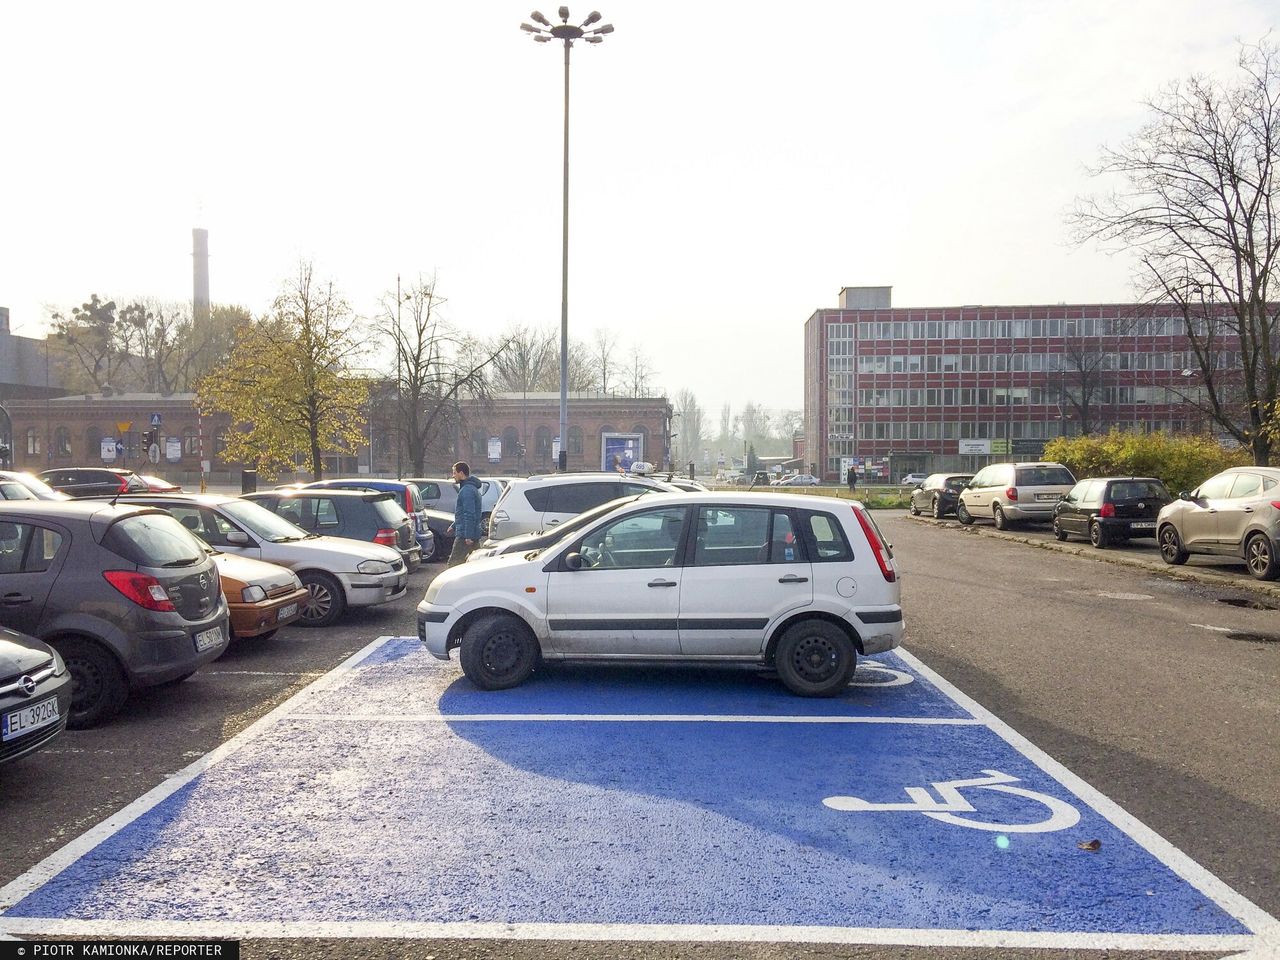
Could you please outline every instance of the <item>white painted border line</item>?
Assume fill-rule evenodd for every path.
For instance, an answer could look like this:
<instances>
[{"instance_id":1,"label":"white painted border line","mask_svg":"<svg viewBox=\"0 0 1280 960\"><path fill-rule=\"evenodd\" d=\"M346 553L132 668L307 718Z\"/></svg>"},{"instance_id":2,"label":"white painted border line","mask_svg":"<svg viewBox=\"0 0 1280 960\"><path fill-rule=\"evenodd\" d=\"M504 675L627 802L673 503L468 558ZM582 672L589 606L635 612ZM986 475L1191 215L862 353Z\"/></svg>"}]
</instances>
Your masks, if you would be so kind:
<instances>
[{"instance_id":1,"label":"white painted border line","mask_svg":"<svg viewBox=\"0 0 1280 960\"><path fill-rule=\"evenodd\" d=\"M5 927L10 933L73 936L206 937L244 939L338 938L547 940L568 941L629 941L813 943L963 947L1222 952L1257 948L1259 939L1251 935L1217 935L980 931L957 929L871 928L767 925L506 923L393 921L353 922L122 921L104 920L53 921L38 919L12 919Z\"/></svg>"},{"instance_id":2,"label":"white painted border line","mask_svg":"<svg viewBox=\"0 0 1280 960\"><path fill-rule=\"evenodd\" d=\"M1186 881L1255 933L1264 943L1280 952L1280 922L1235 890L1109 798L1036 746L993 713L965 694L910 653L900 648L894 651L916 671L974 717L984 721L989 728L1030 761L1070 791ZM1253 947L1261 946L1255 939Z\"/></svg>"},{"instance_id":3,"label":"white painted border line","mask_svg":"<svg viewBox=\"0 0 1280 960\"><path fill-rule=\"evenodd\" d=\"M393 638L379 637L218 747L196 760L117 812L67 844L0 889L0 934L7 930L9 922L4 916L4 912L92 850L213 766L271 728L308 696L326 689L340 680L360 662Z\"/></svg>"},{"instance_id":4,"label":"white painted border line","mask_svg":"<svg viewBox=\"0 0 1280 960\"><path fill-rule=\"evenodd\" d=\"M503 722L666 722L824 724L893 724L959 726L985 726L984 721L972 717L954 718L851 716L725 715L635 714L466 714L450 715L438 714L347 714L346 718L367 721L405 723ZM333 715L296 712L280 718L284 721L333 721Z\"/></svg>"}]
</instances>

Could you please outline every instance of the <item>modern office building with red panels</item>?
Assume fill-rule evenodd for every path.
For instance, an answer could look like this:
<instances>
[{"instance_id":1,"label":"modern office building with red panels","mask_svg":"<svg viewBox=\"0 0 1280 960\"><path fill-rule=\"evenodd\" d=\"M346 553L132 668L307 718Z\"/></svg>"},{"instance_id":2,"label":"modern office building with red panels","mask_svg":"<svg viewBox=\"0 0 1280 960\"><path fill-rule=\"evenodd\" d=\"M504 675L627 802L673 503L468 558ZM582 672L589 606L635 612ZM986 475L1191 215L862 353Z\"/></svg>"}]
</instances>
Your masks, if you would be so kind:
<instances>
[{"instance_id":1,"label":"modern office building with red panels","mask_svg":"<svg viewBox=\"0 0 1280 960\"><path fill-rule=\"evenodd\" d=\"M864 481L893 480L913 471L971 470L1002 459L1038 459L1048 438L1118 428L1142 431L1203 429L1202 416L1190 401L1199 393L1200 376L1179 316L1147 304L1078 304L893 308L890 287L848 287L841 289L838 308L817 310L805 324L804 444L810 471L827 480L843 480L852 465Z\"/></svg>"}]
</instances>

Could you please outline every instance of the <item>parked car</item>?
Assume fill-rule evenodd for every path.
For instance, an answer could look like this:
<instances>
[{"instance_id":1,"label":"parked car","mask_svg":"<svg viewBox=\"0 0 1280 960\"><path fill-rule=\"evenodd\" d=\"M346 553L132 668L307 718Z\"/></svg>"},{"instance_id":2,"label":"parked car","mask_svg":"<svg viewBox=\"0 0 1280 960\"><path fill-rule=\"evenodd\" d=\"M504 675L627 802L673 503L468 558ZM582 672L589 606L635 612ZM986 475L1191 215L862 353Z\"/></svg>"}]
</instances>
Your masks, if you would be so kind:
<instances>
[{"instance_id":1,"label":"parked car","mask_svg":"<svg viewBox=\"0 0 1280 960\"><path fill-rule=\"evenodd\" d=\"M452 478L410 478L407 482L412 483L418 488L425 508L439 511L452 516L455 510L458 491L458 486ZM482 526L486 528L493 510L505 490L506 481L493 478L486 479L476 476L480 483Z\"/></svg>"},{"instance_id":2,"label":"parked car","mask_svg":"<svg viewBox=\"0 0 1280 960\"><path fill-rule=\"evenodd\" d=\"M775 485L782 487L803 486L817 486L820 482L818 478L809 474L798 474L775 481Z\"/></svg>"},{"instance_id":3,"label":"parked car","mask_svg":"<svg viewBox=\"0 0 1280 960\"><path fill-rule=\"evenodd\" d=\"M222 590L228 601L232 639L270 639L282 628L299 619L310 594L293 572L276 564L220 552L206 545L205 549L213 556L221 581ZM191 529L192 517L187 517L184 525Z\"/></svg>"},{"instance_id":4,"label":"parked car","mask_svg":"<svg viewBox=\"0 0 1280 960\"><path fill-rule=\"evenodd\" d=\"M406 593L408 573L398 550L379 544L312 534L260 505L241 498L215 495L172 494L122 496L121 502L142 503L160 507L177 517L187 529L220 551L277 564L293 571L310 594L303 606L299 626L330 626L349 608L378 605L398 599Z\"/></svg>"},{"instance_id":5,"label":"parked car","mask_svg":"<svg viewBox=\"0 0 1280 960\"><path fill-rule=\"evenodd\" d=\"M490 525L489 539L499 540L524 533L538 532L561 523L600 504L625 496L657 492L679 492L676 487L651 479L604 472L600 473L556 474L513 480L495 508Z\"/></svg>"},{"instance_id":6,"label":"parked car","mask_svg":"<svg viewBox=\"0 0 1280 960\"><path fill-rule=\"evenodd\" d=\"M1155 478L1123 477L1081 479L1056 505L1053 520L1053 531L1057 540L1066 541L1072 534L1087 538L1094 547L1103 549L1114 543L1135 538L1155 538L1157 517L1162 509L1173 499L1163 482Z\"/></svg>"},{"instance_id":7,"label":"parked car","mask_svg":"<svg viewBox=\"0 0 1280 960\"><path fill-rule=\"evenodd\" d=\"M467 556L468 562L511 553L526 553L533 550L541 550L573 532L584 528L609 513L638 499L637 495L612 500L541 532L516 535L502 540L486 539Z\"/></svg>"},{"instance_id":8,"label":"parked car","mask_svg":"<svg viewBox=\"0 0 1280 960\"><path fill-rule=\"evenodd\" d=\"M137 476L145 483L148 492L157 493L178 493L183 492L181 486L169 482L158 476L141 474Z\"/></svg>"},{"instance_id":9,"label":"parked car","mask_svg":"<svg viewBox=\"0 0 1280 960\"><path fill-rule=\"evenodd\" d=\"M456 647L465 676L482 689L502 689L522 683L542 659L632 660L637 659L736 661L774 669L788 689L802 696L834 696L847 687L858 658L898 646L903 632L900 587L891 548L861 504L790 494L682 494L638 498L537 554L515 554L451 568L434 579L418 609L419 635L431 654L445 660ZM856 598L847 586L857 582Z\"/></svg>"},{"instance_id":10,"label":"parked car","mask_svg":"<svg viewBox=\"0 0 1280 960\"><path fill-rule=\"evenodd\" d=\"M373 478L336 478L308 483L304 489L341 489L379 491L393 494L399 506L408 516L412 522L412 533L418 544L420 557L429 555L434 551L424 514L425 506L417 486L410 481Z\"/></svg>"},{"instance_id":11,"label":"parked car","mask_svg":"<svg viewBox=\"0 0 1280 960\"><path fill-rule=\"evenodd\" d=\"M905 486L916 487L922 484L927 480L929 475L917 472L912 472L903 476L899 484Z\"/></svg>"},{"instance_id":12,"label":"parked car","mask_svg":"<svg viewBox=\"0 0 1280 960\"><path fill-rule=\"evenodd\" d=\"M41 639L59 652L72 675L73 687L68 724L74 728L93 726L110 718L125 704L131 690L181 681L224 651L229 641L228 610L216 566L199 541L162 509L97 501L8 501L0 505L0 625Z\"/></svg>"},{"instance_id":13,"label":"parked car","mask_svg":"<svg viewBox=\"0 0 1280 960\"><path fill-rule=\"evenodd\" d=\"M56 500L63 501L71 499L67 494L55 490L42 480L31 473L14 471L0 471L0 488L4 493L4 499L27 499L19 495L12 495L18 492L12 491L8 484L19 484L31 493L33 498L43 500Z\"/></svg>"},{"instance_id":14,"label":"parked car","mask_svg":"<svg viewBox=\"0 0 1280 960\"><path fill-rule=\"evenodd\" d=\"M1022 521L1051 521L1059 498L1073 487L1077 480L1066 467L1058 463L1044 462L993 463L979 470L960 493L956 507L957 518L961 524L972 524L975 519L991 517L997 529L1007 529L1012 523Z\"/></svg>"},{"instance_id":15,"label":"parked car","mask_svg":"<svg viewBox=\"0 0 1280 960\"><path fill-rule=\"evenodd\" d=\"M95 467L49 468L37 476L55 490L65 493L74 498L108 496L116 494L146 492L147 486L140 476L131 470Z\"/></svg>"},{"instance_id":16,"label":"parked car","mask_svg":"<svg viewBox=\"0 0 1280 960\"><path fill-rule=\"evenodd\" d=\"M452 531L455 517L453 513L428 508L425 512L426 521L433 538L433 552L429 557L423 556L423 563L436 563L445 562L451 554L455 537Z\"/></svg>"},{"instance_id":17,"label":"parked car","mask_svg":"<svg viewBox=\"0 0 1280 960\"><path fill-rule=\"evenodd\" d=\"M1274 580L1280 577L1280 468L1248 466L1231 468L1209 479L1193 492L1185 492L1161 510L1157 522L1157 536L1162 558L1169 564L1183 564L1192 553L1242 557L1251 576L1259 580Z\"/></svg>"},{"instance_id":18,"label":"parked car","mask_svg":"<svg viewBox=\"0 0 1280 960\"><path fill-rule=\"evenodd\" d=\"M954 512L961 492L973 475L960 473L937 473L926 477L912 493L910 503L910 513L914 516L926 511L935 518L941 518Z\"/></svg>"},{"instance_id":19,"label":"parked car","mask_svg":"<svg viewBox=\"0 0 1280 960\"><path fill-rule=\"evenodd\" d=\"M38 499L32 491L25 485L15 480L10 480L0 477L0 500L33 500Z\"/></svg>"},{"instance_id":20,"label":"parked car","mask_svg":"<svg viewBox=\"0 0 1280 960\"><path fill-rule=\"evenodd\" d=\"M47 745L65 729L70 712L72 696L72 677L56 650L37 639L8 629L0 629L0 764L14 760Z\"/></svg>"},{"instance_id":21,"label":"parked car","mask_svg":"<svg viewBox=\"0 0 1280 960\"><path fill-rule=\"evenodd\" d=\"M415 536L414 522L400 507L393 493L375 491L308 487L300 490L276 490L245 495L242 499L257 503L310 533L375 543L397 549L409 573L420 567L422 550ZM435 551L432 536L429 530L426 536L429 551Z\"/></svg>"}]
</instances>

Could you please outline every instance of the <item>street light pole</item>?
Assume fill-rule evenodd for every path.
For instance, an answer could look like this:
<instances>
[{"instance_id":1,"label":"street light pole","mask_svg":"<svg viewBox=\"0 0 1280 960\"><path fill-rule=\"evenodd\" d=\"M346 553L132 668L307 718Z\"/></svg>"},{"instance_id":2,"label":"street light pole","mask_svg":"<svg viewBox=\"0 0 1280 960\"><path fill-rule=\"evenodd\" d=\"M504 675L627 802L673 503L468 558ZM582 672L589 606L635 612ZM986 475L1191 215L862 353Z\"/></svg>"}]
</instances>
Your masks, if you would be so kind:
<instances>
[{"instance_id":1,"label":"street light pole","mask_svg":"<svg viewBox=\"0 0 1280 960\"><path fill-rule=\"evenodd\" d=\"M535 41L545 43L555 39L562 40L564 45L564 100L562 220L562 308L561 315L559 431L560 447L557 459L558 472L567 472L568 405L568 302L569 200L569 120L570 54L573 40L584 39L587 43L597 44L603 41L604 36L615 31L611 23L591 30L586 29L601 19L601 13L592 11L579 27L569 23L569 8L562 5L557 11L563 23L554 26L538 11L533 11L529 16L538 26L522 22L520 29L533 35Z\"/></svg>"}]
</instances>

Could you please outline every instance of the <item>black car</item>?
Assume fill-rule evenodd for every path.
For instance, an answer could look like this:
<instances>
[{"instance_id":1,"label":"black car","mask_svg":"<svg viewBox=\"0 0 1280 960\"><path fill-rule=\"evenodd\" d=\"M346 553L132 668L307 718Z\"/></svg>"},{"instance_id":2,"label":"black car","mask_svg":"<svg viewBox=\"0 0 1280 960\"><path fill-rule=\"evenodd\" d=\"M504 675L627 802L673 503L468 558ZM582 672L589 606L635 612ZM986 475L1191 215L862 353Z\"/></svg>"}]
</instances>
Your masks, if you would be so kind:
<instances>
[{"instance_id":1,"label":"black car","mask_svg":"<svg viewBox=\"0 0 1280 960\"><path fill-rule=\"evenodd\" d=\"M70 672L73 686L68 723L73 728L92 726L110 718L122 707L133 689L181 681L224 652L229 642L228 611L216 566L200 542L163 510L95 501L5 501L0 504L0 625L38 638L57 650Z\"/></svg>"},{"instance_id":2,"label":"black car","mask_svg":"<svg viewBox=\"0 0 1280 960\"><path fill-rule=\"evenodd\" d=\"M65 729L72 697L72 680L64 662L52 648L38 640L6 629L0 629L0 764L15 759L46 745Z\"/></svg>"},{"instance_id":3,"label":"black car","mask_svg":"<svg viewBox=\"0 0 1280 960\"><path fill-rule=\"evenodd\" d=\"M377 543L397 549L410 572L421 564L422 551L415 533L414 522L399 505L395 493L307 487L294 490L276 490L246 495L243 499L256 503L311 533L322 535Z\"/></svg>"},{"instance_id":4,"label":"black car","mask_svg":"<svg viewBox=\"0 0 1280 960\"><path fill-rule=\"evenodd\" d=\"M1053 531L1058 540L1065 541L1072 535L1085 537L1097 548L1102 549L1113 543L1134 538L1156 538L1156 520L1162 508L1173 500L1163 482L1156 478L1128 477L1090 478L1079 481L1056 505L1053 518Z\"/></svg>"},{"instance_id":5,"label":"black car","mask_svg":"<svg viewBox=\"0 0 1280 960\"><path fill-rule=\"evenodd\" d=\"M923 512L938 519L954 513L959 495L973 475L952 473L935 473L927 477L920 485L916 486L911 495L910 510L911 515L916 516Z\"/></svg>"},{"instance_id":6,"label":"black car","mask_svg":"<svg viewBox=\"0 0 1280 960\"><path fill-rule=\"evenodd\" d=\"M118 494L147 492L148 486L142 478L131 470L94 467L52 468L41 472L38 477L55 490L76 498L110 496Z\"/></svg>"}]
</instances>

